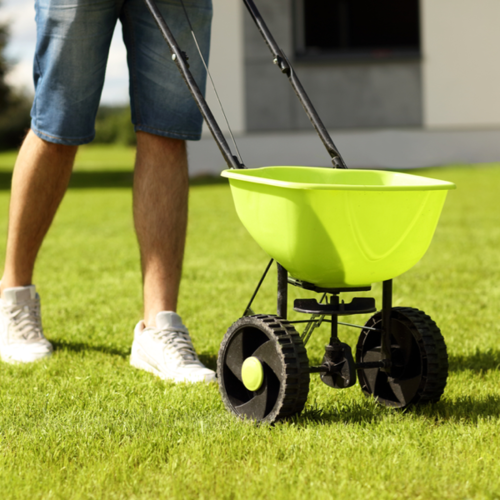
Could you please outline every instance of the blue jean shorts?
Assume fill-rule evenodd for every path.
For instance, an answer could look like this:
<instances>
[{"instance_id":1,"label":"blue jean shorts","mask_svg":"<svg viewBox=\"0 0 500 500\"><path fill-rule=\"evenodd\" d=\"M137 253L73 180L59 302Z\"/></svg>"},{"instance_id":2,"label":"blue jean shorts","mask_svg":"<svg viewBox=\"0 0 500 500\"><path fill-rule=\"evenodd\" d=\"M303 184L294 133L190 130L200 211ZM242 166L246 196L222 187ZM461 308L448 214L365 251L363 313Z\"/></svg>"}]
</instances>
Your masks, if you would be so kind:
<instances>
[{"instance_id":1,"label":"blue jean shorts","mask_svg":"<svg viewBox=\"0 0 500 500\"><path fill-rule=\"evenodd\" d=\"M124 41L126 45L132 118L135 130L183 140L198 140L201 134L202 117L177 68L171 57L171 52L143 0L35 0L37 31L37 43L34 64L35 98L31 113L33 131L42 139L59 144L78 145L92 141L95 135L95 119L102 91L110 43L117 20L121 21ZM188 54L191 71L200 89L205 90L206 72L199 56L181 5L180 0L155 0L182 50ZM204 57L208 61L212 12L212 0L183 0Z\"/></svg>"}]
</instances>

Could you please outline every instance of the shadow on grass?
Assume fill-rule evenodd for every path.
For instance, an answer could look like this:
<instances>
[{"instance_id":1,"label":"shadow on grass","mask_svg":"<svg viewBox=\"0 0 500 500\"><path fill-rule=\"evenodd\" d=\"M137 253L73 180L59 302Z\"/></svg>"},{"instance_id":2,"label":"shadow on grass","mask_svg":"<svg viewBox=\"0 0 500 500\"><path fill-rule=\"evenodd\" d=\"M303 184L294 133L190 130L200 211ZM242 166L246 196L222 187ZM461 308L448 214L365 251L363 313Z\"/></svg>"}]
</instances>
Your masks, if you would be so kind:
<instances>
[{"instance_id":1,"label":"shadow on grass","mask_svg":"<svg viewBox=\"0 0 500 500\"><path fill-rule=\"evenodd\" d=\"M487 417L500 417L500 395L477 396L465 394L452 400L444 399L437 403L411 407L405 410L389 408L379 404L372 398L367 398L363 401L339 402L329 406L324 406L319 402L307 405L304 411L298 416L292 417L290 421L299 426L306 427L310 423L323 424L341 423L346 424L375 424L380 423L396 412L411 419L422 418L436 426L445 424L449 421L466 424L471 423L476 423L481 419ZM470 369L478 371L497 368L500 354L496 351L490 351L486 353L478 351L475 355L467 356L457 356L450 358L450 366L460 369ZM124 349L102 345L93 345L85 343L51 340L56 351L68 351L76 353L96 352L127 359L130 354L130 348ZM199 357L201 362L210 369L216 370L217 354L201 353ZM358 385L350 390L360 390Z\"/></svg>"},{"instance_id":2,"label":"shadow on grass","mask_svg":"<svg viewBox=\"0 0 500 500\"><path fill-rule=\"evenodd\" d=\"M198 355L198 356L201 362L208 368L215 371L217 370L217 355L214 354L202 353Z\"/></svg>"},{"instance_id":3,"label":"shadow on grass","mask_svg":"<svg viewBox=\"0 0 500 500\"><path fill-rule=\"evenodd\" d=\"M450 420L462 422L474 423L485 417L500 417L500 395L477 396L469 394L465 394L452 400L443 399L437 403L411 407L405 410L387 408L377 404L374 399L367 399L365 403L348 405L344 404L337 404L332 408L315 405L307 407L295 421L299 424L303 425L310 421L318 423L333 423L340 422L356 424L382 421L390 412L395 412L424 417L433 420L437 423ZM476 375L489 371L500 371L500 350L490 349L484 351L477 350L473 353L461 355L449 355L449 372L457 372L469 370Z\"/></svg>"},{"instance_id":4,"label":"shadow on grass","mask_svg":"<svg viewBox=\"0 0 500 500\"><path fill-rule=\"evenodd\" d=\"M130 348L126 349L120 349L108 346L102 345L94 345L86 343L52 340L51 338L51 344L52 342L55 351L68 351L76 353L91 352L97 352L113 356L118 356L124 359L130 355Z\"/></svg>"},{"instance_id":5,"label":"shadow on grass","mask_svg":"<svg viewBox=\"0 0 500 500\"><path fill-rule=\"evenodd\" d=\"M123 349L102 345L95 345L84 343L55 340L51 340L55 351L68 351L76 353L91 352L97 352L113 356L118 356L124 359L128 358L130 355L130 348ZM199 358L202 363L209 368L216 371L217 361L217 355L213 354L204 353L199 354Z\"/></svg>"},{"instance_id":6,"label":"shadow on grass","mask_svg":"<svg viewBox=\"0 0 500 500\"><path fill-rule=\"evenodd\" d=\"M131 188L133 184L133 171L104 171L73 172L69 186L70 189L116 188ZM228 184L227 179L216 176L200 176L190 179L190 186L200 186L220 184ZM0 190L10 190L12 173L8 172L0 172Z\"/></svg>"},{"instance_id":7,"label":"shadow on grass","mask_svg":"<svg viewBox=\"0 0 500 500\"><path fill-rule=\"evenodd\" d=\"M416 413L428 416L434 417L436 421L443 420L451 420L463 422L472 422L476 423L479 419L486 417L500 417L500 396L496 395L489 395L485 397L468 396L463 396L451 401L443 401L435 405L431 405L427 408L423 407L416 410Z\"/></svg>"},{"instance_id":8,"label":"shadow on grass","mask_svg":"<svg viewBox=\"0 0 500 500\"><path fill-rule=\"evenodd\" d=\"M489 349L485 351L476 350L474 353L461 355L449 355L449 371L453 372L469 370L476 372L481 372L493 370L500 370L500 350Z\"/></svg>"},{"instance_id":9,"label":"shadow on grass","mask_svg":"<svg viewBox=\"0 0 500 500\"><path fill-rule=\"evenodd\" d=\"M296 424L305 426L311 422L323 424L334 423L357 424L375 424L382 421L393 412L397 412L410 418L419 417L434 421L438 425L451 421L469 423L475 423L479 420L486 417L500 417L500 395L490 395L485 397L477 398L470 396L464 396L452 401L443 400L438 403L412 407L405 410L387 408L379 405L373 400L367 400L366 404L343 405L332 408L326 407L322 408L317 405L302 412L300 416L293 419Z\"/></svg>"}]
</instances>

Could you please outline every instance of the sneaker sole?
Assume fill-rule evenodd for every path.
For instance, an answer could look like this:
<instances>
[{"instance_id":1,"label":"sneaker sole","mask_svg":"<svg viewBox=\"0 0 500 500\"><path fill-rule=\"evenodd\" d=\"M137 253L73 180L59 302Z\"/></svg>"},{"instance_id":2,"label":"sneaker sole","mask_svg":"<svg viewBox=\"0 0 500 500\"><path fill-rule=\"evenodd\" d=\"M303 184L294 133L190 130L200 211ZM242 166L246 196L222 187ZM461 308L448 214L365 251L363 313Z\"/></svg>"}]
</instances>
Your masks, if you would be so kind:
<instances>
[{"instance_id":1,"label":"sneaker sole","mask_svg":"<svg viewBox=\"0 0 500 500\"><path fill-rule=\"evenodd\" d=\"M200 383L202 382L206 383L215 382L216 378L215 373L212 375L206 375L201 378L189 379L188 377L180 375L173 375L169 376L159 370L137 355L133 349L130 360L130 365L134 367L148 372L153 374L157 376L163 380L178 383Z\"/></svg>"},{"instance_id":2,"label":"sneaker sole","mask_svg":"<svg viewBox=\"0 0 500 500\"><path fill-rule=\"evenodd\" d=\"M22 356L21 358L17 358L14 356L4 355L0 354L0 360L4 362L9 364L13 364L30 363L43 360L52 356L53 351L42 354L34 354Z\"/></svg>"}]
</instances>

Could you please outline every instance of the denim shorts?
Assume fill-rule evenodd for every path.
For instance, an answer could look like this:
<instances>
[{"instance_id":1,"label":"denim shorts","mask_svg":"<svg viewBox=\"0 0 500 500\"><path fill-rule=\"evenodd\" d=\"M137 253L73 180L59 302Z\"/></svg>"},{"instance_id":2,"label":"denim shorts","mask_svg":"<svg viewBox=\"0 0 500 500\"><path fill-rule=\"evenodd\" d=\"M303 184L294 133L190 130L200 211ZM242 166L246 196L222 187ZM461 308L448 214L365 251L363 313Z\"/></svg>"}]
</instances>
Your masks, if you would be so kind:
<instances>
[{"instance_id":1,"label":"denim shorts","mask_svg":"<svg viewBox=\"0 0 500 500\"><path fill-rule=\"evenodd\" d=\"M171 57L171 52L143 0L35 0L37 31L37 43L34 64L35 98L31 113L33 131L42 139L59 144L78 145L92 141L95 135L95 119L102 91L110 43L117 20L121 21L124 41L126 45L132 118L135 130L183 140L198 140L201 134L202 117L177 68ZM182 50L187 53L191 72L201 90L205 90L206 74L179 0L155 0ZM212 11L212 0L183 0L204 57L208 60Z\"/></svg>"}]
</instances>

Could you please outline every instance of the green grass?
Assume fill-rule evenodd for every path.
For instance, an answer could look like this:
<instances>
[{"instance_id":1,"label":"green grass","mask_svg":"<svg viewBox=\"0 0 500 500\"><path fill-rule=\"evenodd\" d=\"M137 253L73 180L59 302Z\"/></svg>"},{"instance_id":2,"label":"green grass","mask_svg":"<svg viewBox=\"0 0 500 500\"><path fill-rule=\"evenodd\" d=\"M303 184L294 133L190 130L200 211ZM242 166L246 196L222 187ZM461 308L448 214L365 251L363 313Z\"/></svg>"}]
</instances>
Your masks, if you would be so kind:
<instances>
[{"instance_id":1,"label":"green grass","mask_svg":"<svg viewBox=\"0 0 500 500\"><path fill-rule=\"evenodd\" d=\"M94 145L90 146L82 146L79 150L75 164L75 172L90 171L114 171L118 170L131 171L133 168L135 153L135 148L113 145L109 146L105 145ZM17 154L16 150L0 153L0 171L7 172L12 170Z\"/></svg>"},{"instance_id":2,"label":"green grass","mask_svg":"<svg viewBox=\"0 0 500 500\"><path fill-rule=\"evenodd\" d=\"M90 149L80 156L81 172L87 171L91 180L73 182L42 249L35 278L42 297L45 332L56 348L53 359L28 366L0 365L0 489L2 498L64 499L69 498L197 498L246 499L250 498L427 499L500 498L500 481L497 456L500 445L500 223L498 205L500 165L428 169L419 173L455 182L459 189L450 193L431 248L419 264L395 282L395 304L416 307L429 313L442 329L450 354L450 376L444 396L438 404L405 413L381 407L363 396L358 386L340 392L329 388L313 375L307 407L300 417L271 427L242 423L231 416L222 405L217 386L172 385L130 367L128 361L134 325L141 317L141 290L137 247L131 221L131 194L126 182L114 186L112 172L130 173L134 152ZM227 184L196 184L191 189L189 235L179 307L204 362L214 368L219 343L226 329L240 316L268 259L237 220ZM274 282L269 278L255 306L259 312L273 312L275 303ZM319 362L328 333L325 325L311 340L307 349L312 362ZM6 235L8 196L5 176L0 192L0 234ZM0 155L0 169L7 175L14 156ZM357 333L342 328L340 337L354 345ZM380 286L375 286L374 295L380 303ZM0 256L4 253L5 237L0 239Z\"/></svg>"}]
</instances>

